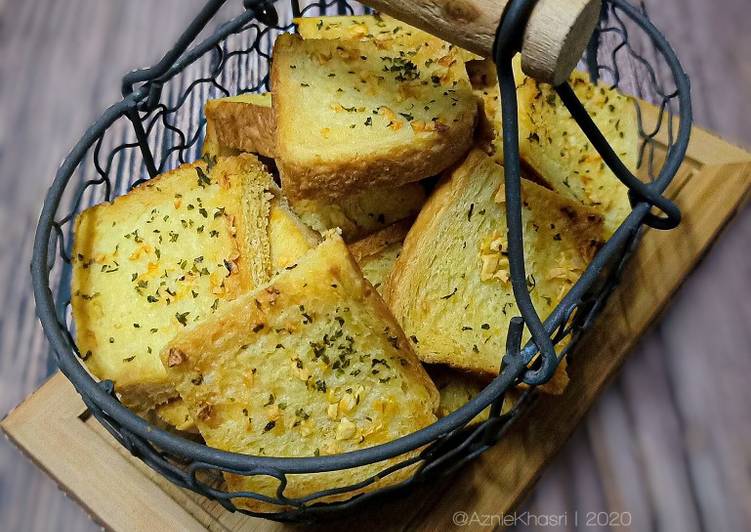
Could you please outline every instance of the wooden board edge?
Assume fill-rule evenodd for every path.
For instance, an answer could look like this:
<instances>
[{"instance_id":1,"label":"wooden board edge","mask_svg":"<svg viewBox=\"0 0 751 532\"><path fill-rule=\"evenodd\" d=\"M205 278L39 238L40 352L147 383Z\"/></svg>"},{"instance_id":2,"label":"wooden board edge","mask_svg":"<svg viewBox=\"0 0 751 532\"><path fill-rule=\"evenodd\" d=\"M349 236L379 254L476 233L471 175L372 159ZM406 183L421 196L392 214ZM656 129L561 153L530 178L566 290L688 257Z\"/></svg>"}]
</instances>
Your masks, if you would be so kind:
<instances>
[{"instance_id":1,"label":"wooden board edge","mask_svg":"<svg viewBox=\"0 0 751 532\"><path fill-rule=\"evenodd\" d=\"M78 504L89 519L97 525L106 530L110 530L103 518L79 496L77 492L68 488L62 478L60 478L38 458L33 449L23 444L20 440L15 438L15 432L5 424L5 418L0 424L0 432L2 432L6 440L19 452L35 466L38 468L54 482L58 490L62 492L73 501Z\"/></svg>"},{"instance_id":2,"label":"wooden board edge","mask_svg":"<svg viewBox=\"0 0 751 532\"><path fill-rule=\"evenodd\" d=\"M686 155L686 158L700 166L709 166L747 162L751 161L751 152L721 137L717 134L701 127L693 125ZM659 108L647 102L639 100L638 104L641 111L644 131L650 131L656 126L659 115ZM655 140L665 146L669 145L669 128L663 125L655 135ZM679 122L678 117L673 117L673 134L677 133Z\"/></svg>"},{"instance_id":3,"label":"wooden board edge","mask_svg":"<svg viewBox=\"0 0 751 532\"><path fill-rule=\"evenodd\" d=\"M0 423L0 427L10 442L56 482L59 488L80 504L95 523L109 530L124 531L167 529L171 526L179 526L181 530L205 531L199 522L153 482L143 483L145 477L130 460L114 451L99 435L89 430L80 416L87 410L71 383L60 373L56 373L27 400L11 411ZM102 489L108 489L102 479L108 472L117 477L118 486L129 491L134 500L143 502L136 508L140 518L137 522L131 519L116 501L118 490L109 485L109 497L98 497ZM86 464L98 473L92 479L89 474L79 475L71 467L79 453L84 447L89 451L93 464ZM56 417L35 415L39 412L53 412L60 406L68 414ZM106 455L106 465L100 461Z\"/></svg>"}]
</instances>

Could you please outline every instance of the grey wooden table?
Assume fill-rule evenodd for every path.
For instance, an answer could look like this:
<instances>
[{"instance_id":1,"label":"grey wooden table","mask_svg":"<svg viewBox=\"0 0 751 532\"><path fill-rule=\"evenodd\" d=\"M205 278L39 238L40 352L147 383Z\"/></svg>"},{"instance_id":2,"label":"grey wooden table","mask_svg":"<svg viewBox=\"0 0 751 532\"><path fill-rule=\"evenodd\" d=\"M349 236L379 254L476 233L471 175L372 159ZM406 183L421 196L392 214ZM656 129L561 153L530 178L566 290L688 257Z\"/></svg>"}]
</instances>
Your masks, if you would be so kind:
<instances>
[{"instance_id":1,"label":"grey wooden table","mask_svg":"<svg viewBox=\"0 0 751 532\"><path fill-rule=\"evenodd\" d=\"M751 209L746 209L731 225L625 365L622 372L539 483L524 508L535 514L613 511L631 513L631 530L734 531L751 530L751 265L748 246L751 241ZM0 315L0 416L18 403L51 373L46 344L34 314L28 269L33 231L44 194L57 166L84 128L118 95L120 77L127 69L155 62L202 3L198 0L0 0L0 299L5 309ZM692 79L696 122L738 143L751 147L751 33L747 28L751 15L749 0L654 0L648 3L652 17L672 41ZM96 528L83 511L5 441L0 442L0 531L90 530ZM231 13L239 9L239 0L228 6Z\"/></svg>"}]
</instances>

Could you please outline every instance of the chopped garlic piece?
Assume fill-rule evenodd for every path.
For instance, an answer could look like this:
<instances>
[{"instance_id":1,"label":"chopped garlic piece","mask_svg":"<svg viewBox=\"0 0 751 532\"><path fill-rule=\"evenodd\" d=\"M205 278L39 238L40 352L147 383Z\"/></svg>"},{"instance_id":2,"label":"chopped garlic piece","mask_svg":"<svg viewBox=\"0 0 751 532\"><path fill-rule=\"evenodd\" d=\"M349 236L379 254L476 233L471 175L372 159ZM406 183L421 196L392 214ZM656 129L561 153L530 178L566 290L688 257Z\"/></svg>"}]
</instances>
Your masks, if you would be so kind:
<instances>
[{"instance_id":1,"label":"chopped garlic piece","mask_svg":"<svg viewBox=\"0 0 751 532\"><path fill-rule=\"evenodd\" d=\"M344 396L338 404L340 410L344 413L348 413L355 407L357 402L356 398L353 393L349 393Z\"/></svg>"},{"instance_id":2,"label":"chopped garlic piece","mask_svg":"<svg viewBox=\"0 0 751 532\"><path fill-rule=\"evenodd\" d=\"M339 424L337 428L336 435L336 440L342 440L351 438L356 432L357 428L355 424L346 417L343 417Z\"/></svg>"},{"instance_id":3,"label":"chopped garlic piece","mask_svg":"<svg viewBox=\"0 0 751 532\"><path fill-rule=\"evenodd\" d=\"M488 281L493 278L493 274L497 271L499 262L500 256L496 254L481 255L482 264L481 277L481 281Z\"/></svg>"}]
</instances>

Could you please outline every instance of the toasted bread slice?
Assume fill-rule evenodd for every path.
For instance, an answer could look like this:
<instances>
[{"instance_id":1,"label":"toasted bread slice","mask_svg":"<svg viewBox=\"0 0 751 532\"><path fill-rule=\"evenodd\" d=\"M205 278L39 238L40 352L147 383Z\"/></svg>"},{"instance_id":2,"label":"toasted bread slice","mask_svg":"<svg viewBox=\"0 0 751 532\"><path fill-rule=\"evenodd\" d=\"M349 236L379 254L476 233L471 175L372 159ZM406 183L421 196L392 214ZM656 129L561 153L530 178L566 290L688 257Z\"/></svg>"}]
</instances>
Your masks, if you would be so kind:
<instances>
[{"instance_id":1,"label":"toasted bread slice","mask_svg":"<svg viewBox=\"0 0 751 532\"><path fill-rule=\"evenodd\" d=\"M270 244L270 257L272 274L294 265L301 255L318 244L319 236L309 228L296 216L291 211L283 198L279 196L272 200L268 225L268 232ZM155 414L161 421L181 431L192 432L197 431L194 422L181 398L177 397L155 408Z\"/></svg>"},{"instance_id":2,"label":"toasted bread slice","mask_svg":"<svg viewBox=\"0 0 751 532\"><path fill-rule=\"evenodd\" d=\"M411 26L399 20L384 14L376 14L372 15L305 17L292 20L297 26L298 34L305 39L373 40L382 43L395 39L416 38L428 42L432 41L442 43L440 39L428 33ZM479 60L480 56L466 50L458 49L461 57L464 61Z\"/></svg>"},{"instance_id":3,"label":"toasted bread slice","mask_svg":"<svg viewBox=\"0 0 751 532\"><path fill-rule=\"evenodd\" d=\"M317 198L333 200L373 187L395 187L437 174L457 161L470 147L478 106L469 85L465 68L455 49L409 39L390 41L382 47L373 41L303 40L295 35L283 34L276 41L272 68L273 102L277 125L276 132L277 162L286 194L292 199Z\"/></svg>"},{"instance_id":4,"label":"toasted bread slice","mask_svg":"<svg viewBox=\"0 0 751 532\"><path fill-rule=\"evenodd\" d=\"M364 276L369 280L376 290L382 293L383 286L399 256L405 239L413 223L412 218L392 225L368 237L350 245L350 251L360 267Z\"/></svg>"},{"instance_id":5,"label":"toasted bread slice","mask_svg":"<svg viewBox=\"0 0 751 532\"><path fill-rule=\"evenodd\" d=\"M519 314L511 287L506 249L506 226L503 178L503 169L481 151L477 150L437 188L424 207L407 237L401 254L386 284L384 296L422 361L443 364L477 373L497 374L505 347L507 330L511 318ZM602 218L594 211L524 179L522 185L525 253L529 286L535 309L545 318L585 269L604 237Z\"/></svg>"},{"instance_id":6,"label":"toasted bread slice","mask_svg":"<svg viewBox=\"0 0 751 532\"><path fill-rule=\"evenodd\" d=\"M298 457L341 453L380 444L413 432L435 421L438 394L382 300L360 272L340 236L332 233L322 244L302 257L295 267L282 271L271 282L225 306L212 318L183 331L162 353L162 360L208 445L216 448L255 455ZM289 475L285 496L300 497L322 489L354 484L389 466L390 462L322 474ZM251 491L274 496L278 482L266 476L246 477L226 474L229 491ZM394 482L401 474L386 477L357 492L338 496L344 499ZM270 506L250 499L235 499L237 506L253 510L268 510Z\"/></svg>"},{"instance_id":7,"label":"toasted bread slice","mask_svg":"<svg viewBox=\"0 0 751 532\"><path fill-rule=\"evenodd\" d=\"M593 208L603 215L608 235L612 234L631 211L626 188L607 167L599 154L590 143L550 85L540 84L523 74L518 59L513 62L517 83L520 154L525 167L534 173L534 180L563 195ZM632 98L601 84L592 84L586 72L574 71L568 81L598 127L624 163L632 172L636 171L638 159L638 139L639 133L635 105ZM481 117L482 148L499 163L503 163L502 132L498 83L487 85L487 79L496 75L490 70L485 70L485 76L476 76L475 93L481 98L484 112ZM475 73L483 71L480 66Z\"/></svg>"},{"instance_id":8,"label":"toasted bread slice","mask_svg":"<svg viewBox=\"0 0 751 532\"><path fill-rule=\"evenodd\" d=\"M412 224L410 219L391 226L349 246L350 251L357 262L364 276L380 293L400 254L406 237ZM436 413L439 418L444 417L457 410L479 394L489 382L489 378L474 375L445 366L427 365L426 371L438 389L440 397L439 406ZM478 414L468 425L474 426L488 419L489 408Z\"/></svg>"},{"instance_id":9,"label":"toasted bread slice","mask_svg":"<svg viewBox=\"0 0 751 532\"><path fill-rule=\"evenodd\" d=\"M406 220L389 227L351 245L350 250L365 276L378 291L382 294L384 286L402 251L404 241L413 223L412 220ZM440 418L456 410L479 393L488 381L488 377L473 375L448 367L428 365L428 372L441 393L441 405L438 412ZM557 395L562 394L568 383L565 360L562 360L551 381L539 387L542 393ZM479 416L472 422L474 423L487 419L487 414L485 417Z\"/></svg>"},{"instance_id":10,"label":"toasted bread slice","mask_svg":"<svg viewBox=\"0 0 751 532\"><path fill-rule=\"evenodd\" d=\"M404 220L351 245L350 250L365 277L380 294L384 282L391 270L401 249L403 241L412 223L412 220ZM156 413L159 418L169 425L183 431L189 431L196 430L193 420L181 399L176 399L156 408ZM293 217L282 217L288 221L284 224L274 224L274 210L272 207L272 217L270 234L272 242L271 250L273 255L279 246L273 244L282 239L277 237L276 233L289 235L282 241L295 243L296 238L289 237L296 231L285 231L285 226ZM278 269L292 265L286 260L278 259L273 263L279 265ZM295 261L300 257L294 252L290 257L297 256L291 261Z\"/></svg>"},{"instance_id":11,"label":"toasted bread slice","mask_svg":"<svg viewBox=\"0 0 751 532\"><path fill-rule=\"evenodd\" d=\"M402 251L404 241L412 225L412 220L406 220L391 226L349 246L352 254L366 278L381 294L385 283ZM440 405L437 413L439 417L444 417L458 409L478 394L490 380L487 376L479 376L444 366L428 365L425 369L440 391ZM551 380L539 388L542 393L558 395L564 391L568 383L565 360L563 360ZM474 425L487 419L489 409L475 417L469 425ZM509 392L509 397L517 397Z\"/></svg>"},{"instance_id":12,"label":"toasted bread slice","mask_svg":"<svg viewBox=\"0 0 751 532\"><path fill-rule=\"evenodd\" d=\"M307 225L321 233L334 228L340 228L345 242L353 242L402 220L415 217L425 202L426 196L424 188L419 183L411 183L395 188L373 188L340 200L334 203L323 200L308 199L292 201L292 208Z\"/></svg>"},{"instance_id":13,"label":"toasted bread slice","mask_svg":"<svg viewBox=\"0 0 751 532\"><path fill-rule=\"evenodd\" d=\"M592 207L604 216L606 229L612 234L631 211L626 188L614 175L583 133L551 86L537 83L532 78L524 77L517 90L520 103L520 153L527 165L556 192ZM638 138L639 132L634 101L616 90L600 84L593 85L585 73L575 71L569 80L575 92L616 153L632 172L636 171L638 159Z\"/></svg>"},{"instance_id":14,"label":"toasted bread slice","mask_svg":"<svg viewBox=\"0 0 751 532\"><path fill-rule=\"evenodd\" d=\"M211 100L207 101L204 110L207 120L207 139L204 144L204 154L215 155L225 155L227 150L238 150L244 152L255 153L272 159L275 155L274 144L275 132L275 122L273 112L271 93L247 93L241 95Z\"/></svg>"},{"instance_id":15,"label":"toasted bread slice","mask_svg":"<svg viewBox=\"0 0 751 532\"><path fill-rule=\"evenodd\" d=\"M274 255L289 257L291 249L280 252L271 249L270 232L279 241L278 219L293 217L263 166L254 156L246 155L234 158L222 158L210 165L204 160L189 164L151 180L109 203L97 205L83 212L76 220L73 260L72 303L77 345L89 368L98 378L113 380L125 404L139 412L143 412L176 396L159 359L159 350L182 328L214 313L227 301L268 280L274 268ZM298 247L298 256L317 242L316 235L297 220L297 233L282 238L285 245Z\"/></svg>"}]
</instances>

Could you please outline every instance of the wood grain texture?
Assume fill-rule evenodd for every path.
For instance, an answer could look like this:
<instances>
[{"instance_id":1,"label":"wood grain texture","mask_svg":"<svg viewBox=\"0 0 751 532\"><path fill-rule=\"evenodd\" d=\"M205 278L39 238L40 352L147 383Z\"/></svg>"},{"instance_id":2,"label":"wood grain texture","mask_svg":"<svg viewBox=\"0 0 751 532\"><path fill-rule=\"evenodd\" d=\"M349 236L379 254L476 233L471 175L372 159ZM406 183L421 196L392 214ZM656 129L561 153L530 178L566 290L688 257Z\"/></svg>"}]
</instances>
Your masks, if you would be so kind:
<instances>
[{"instance_id":1,"label":"wood grain texture","mask_svg":"<svg viewBox=\"0 0 751 532\"><path fill-rule=\"evenodd\" d=\"M537 513L627 510L633 514L632 530L742 530L751 528L749 470L751 388L746 379L750 372L751 266L747 258L751 229L751 211L747 207L726 231L675 298L671 308L640 343L618 377L544 475L523 508ZM120 76L129 69L156 61L202 2L198 0L69 0L65 2L0 0L0 221L4 230L0 243L0 294L6 310L0 317L0 414L5 412L36 388L51 371L47 358L47 347L33 313L28 272L32 232L44 192L59 162L86 125L118 96ZM748 0L666 0L646 2L655 23L664 30L692 78L696 122L734 141L751 146L751 126L748 103L751 99L751 36L746 27L749 14ZM57 491L55 484L6 443L0 442L0 522L4 531L96 530L81 508Z\"/></svg>"}]
</instances>

